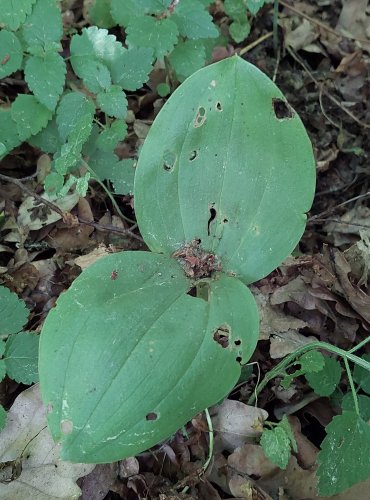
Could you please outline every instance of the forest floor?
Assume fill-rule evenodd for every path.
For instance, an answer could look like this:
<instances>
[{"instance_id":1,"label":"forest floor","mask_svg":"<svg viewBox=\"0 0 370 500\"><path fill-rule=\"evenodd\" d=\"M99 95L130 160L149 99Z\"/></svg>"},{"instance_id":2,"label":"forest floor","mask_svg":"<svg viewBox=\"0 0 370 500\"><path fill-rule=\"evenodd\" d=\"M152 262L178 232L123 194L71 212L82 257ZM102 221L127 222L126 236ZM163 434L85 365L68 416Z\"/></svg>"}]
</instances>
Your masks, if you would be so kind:
<instances>
[{"instance_id":1,"label":"forest floor","mask_svg":"<svg viewBox=\"0 0 370 500\"><path fill-rule=\"evenodd\" d=\"M251 361L258 363L259 370L245 371L239 384L231 393L213 423L216 438L210 464L205 472L202 468L209 455L208 425L204 415L200 415L170 440L148 452L113 464L99 465L91 472L78 480L84 500L117 499L191 499L217 500L222 498L279 499L319 498L315 493L315 461L328 424L339 411L334 399L317 396L302 377L295 379L288 389L283 389L276 378L258 396L258 407L266 410L272 419L288 414L299 448L299 453L291 459L286 470L277 469L268 464L259 445L251 444L243 433L245 416L238 405L247 402L257 382L286 355L308 342L319 339L348 351L369 335L370 317L370 298L368 284L370 256L370 163L369 55L370 15L367 1L351 0L344 2L325 0L280 3L279 26L279 51L274 50L272 32L272 5L266 5L254 20L249 38L243 44L214 49L215 61L237 52L272 78L301 117L312 141L317 165L317 189L305 232L294 258L289 258L275 271L251 287L260 307L261 321L260 341ZM0 281L25 300L31 314L28 329L38 332L58 297L96 255L110 247L121 250L146 248L143 243L119 231L127 226L117 216L110 200L98 184L93 182L84 203L79 205L79 217L115 227L111 232L88 226L70 227L58 220L36 230L14 225L1 233L0 258ZM129 101L135 117L124 156L133 155L143 140L162 102L147 85L144 92ZM23 145L1 163L0 173L19 178L31 177L45 159L45 155L40 158L36 149ZM0 182L0 201L6 221L18 219L27 193L20 185ZM0 385L0 402L8 409L26 387L6 378ZM334 498L364 500L368 497L369 480ZM122 211L130 217L134 216L132 196L115 198ZM22 183L33 192L39 193L43 190L34 176ZM0 98L17 91L16 87L0 86ZM339 387L346 394L348 382L344 377ZM78 16L79 8L75 6L72 14Z\"/></svg>"}]
</instances>

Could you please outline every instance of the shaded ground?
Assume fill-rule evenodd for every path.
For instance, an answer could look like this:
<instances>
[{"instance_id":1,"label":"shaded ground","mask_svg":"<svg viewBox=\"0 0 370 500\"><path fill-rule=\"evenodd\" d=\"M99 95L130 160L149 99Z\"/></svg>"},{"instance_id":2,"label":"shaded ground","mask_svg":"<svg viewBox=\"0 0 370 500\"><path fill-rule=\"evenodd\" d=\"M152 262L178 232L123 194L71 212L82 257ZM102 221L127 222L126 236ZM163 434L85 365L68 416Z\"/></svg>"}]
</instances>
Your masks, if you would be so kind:
<instances>
[{"instance_id":1,"label":"shaded ground","mask_svg":"<svg viewBox=\"0 0 370 500\"><path fill-rule=\"evenodd\" d=\"M294 7L280 6L279 51L275 54L272 35L272 10L269 5L258 15L247 42L240 47L221 48L214 53L215 60L237 51L273 78L301 117L311 137L317 161L317 190L307 227L295 259L290 258L276 271L253 287L262 314L261 339L252 360L258 362L261 377L281 358L314 337L347 350L368 336L370 320L370 298L368 294L368 268L370 257L369 160L369 44L363 42L369 32L370 22L365 13L367 2L349 0L343 8L341 2L318 1L294 2ZM334 401L316 396L303 379L298 379L285 391L276 379L259 395L258 406L268 411L271 420L287 413L296 433L300 451L283 474L267 469L259 447L243 448L247 459L233 450L247 442L241 435L232 443L225 441L225 420L213 425L217 434L213 462L204 475L202 467L208 455L208 425L201 415L170 440L154 450L116 464L99 466L88 476L80 480L84 499L191 498L213 499L226 498L301 498L314 498L314 461L325 432L324 428L339 410ZM142 241L122 233L127 224L119 219L101 187L94 184L86 199L80 201L77 211L81 219L100 221L96 227L81 225L69 227L59 221L23 235L14 222L25 193L16 184L0 183L0 192L7 221L0 250L1 282L23 297L32 313L28 329L39 331L45 317L61 292L67 288L88 260L97 252L105 252L109 246L119 249L138 249L143 247ZM156 110L160 105L148 85L140 95L130 98L130 106L136 117L121 155L134 152L145 136ZM1 164L0 173L28 177L47 160L29 147L21 147ZM257 372L246 371L229 399L247 403L257 380ZM24 387L6 378L0 386L1 402L8 408ZM117 200L126 217L134 217L132 199L122 197ZM23 82L14 81L0 88L3 98L19 91ZM369 498L361 486L354 491L334 498ZM32 191L41 192L41 187L34 178L23 183ZM32 217L36 220L48 217L44 207ZM227 21L216 10L215 15L221 24ZM346 393L347 380L343 379L341 390ZM349 38L337 36L343 29ZM284 487L286 491L278 496L278 487ZM237 412L233 406L230 412L235 416Z\"/></svg>"}]
</instances>

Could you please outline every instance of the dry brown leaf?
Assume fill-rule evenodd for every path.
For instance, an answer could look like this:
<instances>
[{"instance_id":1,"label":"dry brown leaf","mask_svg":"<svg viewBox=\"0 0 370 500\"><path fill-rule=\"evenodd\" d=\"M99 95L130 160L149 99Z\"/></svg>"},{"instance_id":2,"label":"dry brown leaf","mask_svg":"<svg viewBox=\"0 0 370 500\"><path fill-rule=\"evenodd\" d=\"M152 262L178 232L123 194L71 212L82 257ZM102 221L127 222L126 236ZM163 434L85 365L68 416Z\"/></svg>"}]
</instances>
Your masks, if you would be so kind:
<instances>
[{"instance_id":1,"label":"dry brown leaf","mask_svg":"<svg viewBox=\"0 0 370 500\"><path fill-rule=\"evenodd\" d=\"M263 451L261 446L254 444L245 444L245 445L235 450L228 458L228 463L232 470L250 476L266 477L278 472L279 467L268 460Z\"/></svg>"},{"instance_id":2,"label":"dry brown leaf","mask_svg":"<svg viewBox=\"0 0 370 500\"><path fill-rule=\"evenodd\" d=\"M307 337L295 331L290 330L282 334L278 334L271 336L270 341L270 357L273 359L277 359L282 358L298 349L303 346L311 343L318 340L312 336Z\"/></svg>"},{"instance_id":3,"label":"dry brown leaf","mask_svg":"<svg viewBox=\"0 0 370 500\"><path fill-rule=\"evenodd\" d=\"M212 408L212 420L215 432L217 432L215 442L215 449L232 451L236 448L248 442L250 442L261 435L263 428L263 422L267 419L268 415L266 411L253 406L247 405L239 401L225 399L223 403Z\"/></svg>"}]
</instances>

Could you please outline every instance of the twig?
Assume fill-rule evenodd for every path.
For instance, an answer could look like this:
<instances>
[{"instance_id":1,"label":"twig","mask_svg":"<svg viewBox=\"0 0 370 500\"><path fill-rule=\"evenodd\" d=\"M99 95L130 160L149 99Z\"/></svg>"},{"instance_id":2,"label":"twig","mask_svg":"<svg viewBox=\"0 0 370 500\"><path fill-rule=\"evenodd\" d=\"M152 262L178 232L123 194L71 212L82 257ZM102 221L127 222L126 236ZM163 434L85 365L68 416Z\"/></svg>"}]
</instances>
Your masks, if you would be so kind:
<instances>
[{"instance_id":1,"label":"twig","mask_svg":"<svg viewBox=\"0 0 370 500\"><path fill-rule=\"evenodd\" d=\"M370 196L370 191L369 191L365 193L349 199L322 212L309 218L308 221L309 222L322 218L322 216L331 213L336 210L336 209L346 205L354 201Z\"/></svg>"},{"instance_id":2,"label":"twig","mask_svg":"<svg viewBox=\"0 0 370 500\"><path fill-rule=\"evenodd\" d=\"M320 222L331 222L339 224L344 224L350 226L362 227L363 228L370 229L370 225L361 224L359 223L349 222L343 221L339 219L333 219L319 218L312 222L313 223ZM312 223L311 222L309 220L309 223Z\"/></svg>"},{"instance_id":3,"label":"twig","mask_svg":"<svg viewBox=\"0 0 370 500\"><path fill-rule=\"evenodd\" d=\"M4 175L0 173L0 180L16 185L23 191L41 203L47 206L53 211L59 214L64 222L66 222L66 213L61 210L58 206L36 193L23 184L21 180ZM78 222L85 225L93 227L98 230L102 231L111 232L122 234L129 236L141 242L143 242L142 238L134 233L129 229L119 228L115 226L111 225L103 225L94 221L88 221L84 219L77 216Z\"/></svg>"},{"instance_id":4,"label":"twig","mask_svg":"<svg viewBox=\"0 0 370 500\"><path fill-rule=\"evenodd\" d=\"M273 32L269 32L258 38L258 39L251 43L246 46L239 51L239 56L241 56L248 52L273 35Z\"/></svg>"},{"instance_id":5,"label":"twig","mask_svg":"<svg viewBox=\"0 0 370 500\"><path fill-rule=\"evenodd\" d=\"M315 78L310 70L297 54L288 46L286 48L290 54L304 69L319 89L321 88L323 94L325 95L333 102L344 112L352 119L361 126L365 128L370 128L369 124L363 122L359 119L350 111L341 104L339 100L332 96L327 90L323 88L322 84Z\"/></svg>"},{"instance_id":6,"label":"twig","mask_svg":"<svg viewBox=\"0 0 370 500\"><path fill-rule=\"evenodd\" d=\"M288 9L307 20L311 23L316 25L335 36L339 38L345 38L349 39L363 43L370 43L370 40L358 38L350 34L339 33L329 26L317 20L302 12L298 9L289 4L282 0L279 0L279 3Z\"/></svg>"}]
</instances>

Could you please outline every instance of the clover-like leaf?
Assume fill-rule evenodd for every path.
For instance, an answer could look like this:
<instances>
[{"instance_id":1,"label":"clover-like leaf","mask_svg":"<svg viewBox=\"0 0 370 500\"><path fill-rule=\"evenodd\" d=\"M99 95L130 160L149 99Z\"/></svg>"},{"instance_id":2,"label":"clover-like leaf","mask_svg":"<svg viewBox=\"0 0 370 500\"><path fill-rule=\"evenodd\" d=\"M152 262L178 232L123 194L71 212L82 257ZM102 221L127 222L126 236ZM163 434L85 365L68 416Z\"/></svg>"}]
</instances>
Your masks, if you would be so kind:
<instances>
[{"instance_id":1,"label":"clover-like leaf","mask_svg":"<svg viewBox=\"0 0 370 500\"><path fill-rule=\"evenodd\" d=\"M87 12L90 24L95 25L101 28L111 28L117 24L119 24L113 20L111 13L111 0L93 0L87 4Z\"/></svg>"},{"instance_id":2,"label":"clover-like leaf","mask_svg":"<svg viewBox=\"0 0 370 500\"><path fill-rule=\"evenodd\" d=\"M27 60L25 67L25 79L28 85L40 103L44 104L49 110L54 111L60 96L63 92L66 70L66 66L64 60L58 53L52 52L47 52L44 57L31 56Z\"/></svg>"},{"instance_id":3,"label":"clover-like leaf","mask_svg":"<svg viewBox=\"0 0 370 500\"><path fill-rule=\"evenodd\" d=\"M305 376L309 384L315 392L317 394L321 396L330 396L334 391L340 381L342 371L340 363L336 360L325 355L324 360L324 365L321 370L317 371L308 371Z\"/></svg>"},{"instance_id":4,"label":"clover-like leaf","mask_svg":"<svg viewBox=\"0 0 370 500\"><path fill-rule=\"evenodd\" d=\"M178 29L175 23L169 19L158 19L148 16L136 17L131 20L126 30L127 34L126 41L130 49L131 48L152 48L156 58L161 59L170 52L172 51L178 39Z\"/></svg>"},{"instance_id":5,"label":"clover-like leaf","mask_svg":"<svg viewBox=\"0 0 370 500\"><path fill-rule=\"evenodd\" d=\"M38 148L42 151L46 153L53 153L57 152L60 148L62 144L55 118L54 116L53 119L49 121L46 127L42 131L35 135L29 138L28 141L31 145Z\"/></svg>"},{"instance_id":6,"label":"clover-like leaf","mask_svg":"<svg viewBox=\"0 0 370 500\"><path fill-rule=\"evenodd\" d=\"M15 3L14 0L2 0L1 4L0 13L0 24L4 25L13 31L16 31L19 27L25 20L28 14L32 11L32 7L36 0L18 0Z\"/></svg>"},{"instance_id":7,"label":"clover-like leaf","mask_svg":"<svg viewBox=\"0 0 370 500\"><path fill-rule=\"evenodd\" d=\"M23 52L21 44L19 40L15 34L4 29L0 31L0 79L5 77L20 69L22 62L23 56Z\"/></svg>"},{"instance_id":8,"label":"clover-like leaf","mask_svg":"<svg viewBox=\"0 0 370 500\"><path fill-rule=\"evenodd\" d=\"M217 255L225 272L235 275L247 283L258 280L276 268L296 246L304 230L307 212L311 206L315 184L315 165L309 138L297 114L289 105L280 91L261 71L238 57L232 57L202 69L191 76L175 91L161 110L151 128L141 151L135 178L135 211L142 235L151 250L171 254L188 242L199 239L203 249Z\"/></svg>"},{"instance_id":9,"label":"clover-like leaf","mask_svg":"<svg viewBox=\"0 0 370 500\"><path fill-rule=\"evenodd\" d=\"M187 295L193 283L186 277L180 264L167 256L135 251L109 255L85 270L75 281L66 294L62 294L46 319L40 341L40 381L43 398L49 409L48 421L53 437L62 444L61 457L70 461L109 462L134 455L168 437L198 412L222 399L238 379L241 370L240 365L248 360L255 347L258 335L258 315L253 296L239 280L221 275L207 284L207 300Z\"/></svg>"},{"instance_id":10,"label":"clover-like leaf","mask_svg":"<svg viewBox=\"0 0 370 500\"><path fill-rule=\"evenodd\" d=\"M32 95L28 94L19 94L13 103L11 109L11 116L17 127L18 135L21 140L25 140L41 131L45 127L52 116L52 113Z\"/></svg>"},{"instance_id":11,"label":"clover-like leaf","mask_svg":"<svg viewBox=\"0 0 370 500\"><path fill-rule=\"evenodd\" d=\"M246 4L249 11L254 15L267 3L271 3L273 1L271 0L246 0Z\"/></svg>"},{"instance_id":12,"label":"clover-like leaf","mask_svg":"<svg viewBox=\"0 0 370 500\"><path fill-rule=\"evenodd\" d=\"M283 428L279 426L277 426L270 430L264 430L261 437L260 443L267 458L272 462L277 465L282 469L285 469L288 463L291 453L291 444L289 436Z\"/></svg>"},{"instance_id":13,"label":"clover-like leaf","mask_svg":"<svg viewBox=\"0 0 370 500\"><path fill-rule=\"evenodd\" d=\"M116 23L124 27L126 27L133 18L142 16L146 14L162 14L170 4L172 0L112 0L111 9L112 16Z\"/></svg>"}]
</instances>

